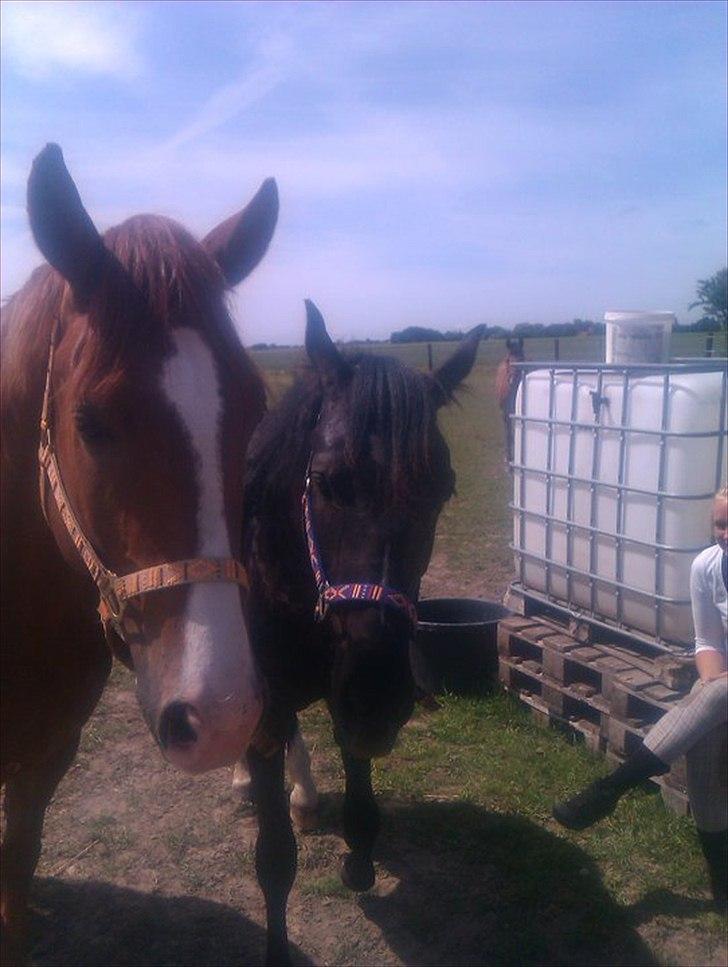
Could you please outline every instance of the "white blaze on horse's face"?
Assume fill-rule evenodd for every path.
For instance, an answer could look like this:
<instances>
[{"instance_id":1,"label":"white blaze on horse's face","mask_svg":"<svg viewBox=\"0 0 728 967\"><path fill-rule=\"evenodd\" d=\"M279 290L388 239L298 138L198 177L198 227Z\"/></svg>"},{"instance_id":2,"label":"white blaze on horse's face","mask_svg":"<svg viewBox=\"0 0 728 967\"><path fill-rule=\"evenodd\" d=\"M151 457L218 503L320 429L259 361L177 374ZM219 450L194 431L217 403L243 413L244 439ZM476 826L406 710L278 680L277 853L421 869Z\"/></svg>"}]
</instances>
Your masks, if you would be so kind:
<instances>
[{"instance_id":1,"label":"white blaze on horse's face","mask_svg":"<svg viewBox=\"0 0 728 967\"><path fill-rule=\"evenodd\" d=\"M188 771L196 772L233 762L246 748L262 714L262 692L244 622L239 589L235 584L197 583L189 586L180 643L182 651L178 681L165 683L163 709L175 706L177 710L184 708L186 720L195 735L195 741L164 742L166 755L174 764ZM221 428L224 403L212 354L198 332L187 327L173 331L176 350L164 363L161 382L162 390L189 435L198 501L196 525L198 538L196 553L198 557L231 558L231 543L225 514Z\"/></svg>"}]
</instances>

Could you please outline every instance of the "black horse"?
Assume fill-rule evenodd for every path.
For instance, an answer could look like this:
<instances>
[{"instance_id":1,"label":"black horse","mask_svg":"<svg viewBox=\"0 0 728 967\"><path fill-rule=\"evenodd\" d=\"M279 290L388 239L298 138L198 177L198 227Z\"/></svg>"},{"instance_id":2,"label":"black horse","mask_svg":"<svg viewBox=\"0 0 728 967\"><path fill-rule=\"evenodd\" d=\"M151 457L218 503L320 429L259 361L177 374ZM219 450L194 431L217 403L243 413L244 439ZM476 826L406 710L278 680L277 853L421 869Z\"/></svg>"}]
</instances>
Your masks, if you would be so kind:
<instances>
[{"instance_id":1,"label":"black horse","mask_svg":"<svg viewBox=\"0 0 728 967\"><path fill-rule=\"evenodd\" d=\"M284 751L296 734L296 713L321 698L327 701L345 770L344 833L349 850L341 872L344 883L355 890L367 890L374 882L372 851L381 820L371 787L371 757L387 755L413 709L415 694L409 651L415 628L420 580L429 563L438 515L455 488L448 448L437 426L437 409L448 402L473 365L481 332L473 332L439 370L429 376L411 369L395 359L363 354L345 358L335 347L315 306L307 301L306 349L312 365L259 426L249 447L245 497L244 558L251 584L249 607L251 640L268 689L267 710L247 759L259 824L256 863L268 916L267 963L289 963L285 910L295 873L296 849L284 788Z\"/></svg>"}]
</instances>

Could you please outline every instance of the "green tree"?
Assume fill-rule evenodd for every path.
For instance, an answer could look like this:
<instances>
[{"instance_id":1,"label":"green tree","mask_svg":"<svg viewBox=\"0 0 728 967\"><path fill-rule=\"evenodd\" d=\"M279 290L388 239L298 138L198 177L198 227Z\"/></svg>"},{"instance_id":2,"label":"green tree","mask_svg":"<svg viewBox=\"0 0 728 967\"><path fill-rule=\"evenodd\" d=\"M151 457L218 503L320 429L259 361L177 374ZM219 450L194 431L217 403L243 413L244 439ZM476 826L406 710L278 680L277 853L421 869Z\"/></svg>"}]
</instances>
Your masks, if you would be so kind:
<instances>
[{"instance_id":1,"label":"green tree","mask_svg":"<svg viewBox=\"0 0 728 967\"><path fill-rule=\"evenodd\" d=\"M728 268L723 267L708 279L698 281L696 293L697 300L690 304L689 309L699 307L704 310L704 315L699 322L700 328L728 328Z\"/></svg>"},{"instance_id":2,"label":"green tree","mask_svg":"<svg viewBox=\"0 0 728 967\"><path fill-rule=\"evenodd\" d=\"M410 326L401 331L393 332L390 337L391 343L433 342L443 340L443 334L439 331L430 328L419 326Z\"/></svg>"}]
</instances>

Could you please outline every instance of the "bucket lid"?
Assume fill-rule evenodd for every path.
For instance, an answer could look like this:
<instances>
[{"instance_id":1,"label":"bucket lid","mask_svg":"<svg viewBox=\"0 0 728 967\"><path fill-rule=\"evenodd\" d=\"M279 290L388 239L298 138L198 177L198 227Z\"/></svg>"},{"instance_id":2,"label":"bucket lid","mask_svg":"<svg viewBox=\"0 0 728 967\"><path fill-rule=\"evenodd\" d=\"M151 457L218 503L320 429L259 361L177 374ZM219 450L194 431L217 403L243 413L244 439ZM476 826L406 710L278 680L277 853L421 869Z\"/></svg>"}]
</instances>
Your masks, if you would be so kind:
<instances>
[{"instance_id":1,"label":"bucket lid","mask_svg":"<svg viewBox=\"0 0 728 967\"><path fill-rule=\"evenodd\" d=\"M669 311L656 311L625 310L621 311L607 311L604 315L604 319L605 323L624 325L665 324L675 322L675 316L673 312Z\"/></svg>"}]
</instances>

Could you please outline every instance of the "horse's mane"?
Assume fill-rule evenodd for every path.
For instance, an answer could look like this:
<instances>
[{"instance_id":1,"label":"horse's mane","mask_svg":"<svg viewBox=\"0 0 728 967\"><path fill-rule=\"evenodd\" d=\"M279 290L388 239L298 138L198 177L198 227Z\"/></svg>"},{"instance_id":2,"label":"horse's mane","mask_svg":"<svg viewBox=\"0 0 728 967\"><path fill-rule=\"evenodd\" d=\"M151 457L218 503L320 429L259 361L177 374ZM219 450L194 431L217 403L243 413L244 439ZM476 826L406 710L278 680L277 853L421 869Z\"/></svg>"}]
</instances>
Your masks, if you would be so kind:
<instances>
[{"instance_id":1,"label":"horse's mane","mask_svg":"<svg viewBox=\"0 0 728 967\"><path fill-rule=\"evenodd\" d=\"M393 358L369 354L346 356L351 371L347 391L349 415L345 445L345 462L353 469L370 448L370 436L375 434L384 445L384 465L388 473L387 492L394 498L406 498L422 476L435 470L434 445L432 430L436 407L429 379ZM302 485L311 446L311 437L322 403L322 393L318 376L311 368L306 368L280 402L263 420L255 434L248 452L248 468L246 486L246 501L251 512L271 504L298 482Z\"/></svg>"},{"instance_id":2,"label":"horse's mane","mask_svg":"<svg viewBox=\"0 0 728 967\"><path fill-rule=\"evenodd\" d=\"M104 245L116 258L150 314L159 321L172 326L184 325L195 326L214 304L219 304L224 288L224 281L218 265L199 242L179 224L165 217L153 215L138 215L105 232Z\"/></svg>"},{"instance_id":3,"label":"horse's mane","mask_svg":"<svg viewBox=\"0 0 728 967\"><path fill-rule=\"evenodd\" d=\"M44 377L51 328L59 307L64 285L60 276L47 265L42 265L34 270L25 285L6 301L2 310L2 348L1 359L4 410L7 405L20 404L30 396L40 394Z\"/></svg>"},{"instance_id":4,"label":"horse's mane","mask_svg":"<svg viewBox=\"0 0 728 967\"><path fill-rule=\"evenodd\" d=\"M221 359L225 362L244 365L251 373L256 371L244 355L229 314L225 296L225 282L216 261L193 236L173 220L158 215L137 215L108 230L102 238L111 256L103 266L104 275L91 298L88 309L91 322L84 366L91 378L100 379L110 392L124 368L127 352L153 352L166 343L170 330L182 326L199 327L214 318L215 325L205 333L222 343ZM3 367L11 380L25 381L24 373L39 370L30 361L37 355L47 358L51 326L60 312L66 286L58 273L46 265L36 270L4 308L3 347L8 356ZM102 328L104 338L97 338Z\"/></svg>"},{"instance_id":5,"label":"horse's mane","mask_svg":"<svg viewBox=\"0 0 728 967\"><path fill-rule=\"evenodd\" d=\"M172 330L182 326L197 328L212 316L231 326L224 300L224 281L216 262L185 229L170 219L154 215L136 215L104 233L104 244L112 257L104 264L104 277L93 295L89 308L92 331L102 327L104 335L87 352L87 362L91 372L111 374L123 368L127 350L133 352L145 344L147 353L162 351Z\"/></svg>"}]
</instances>

